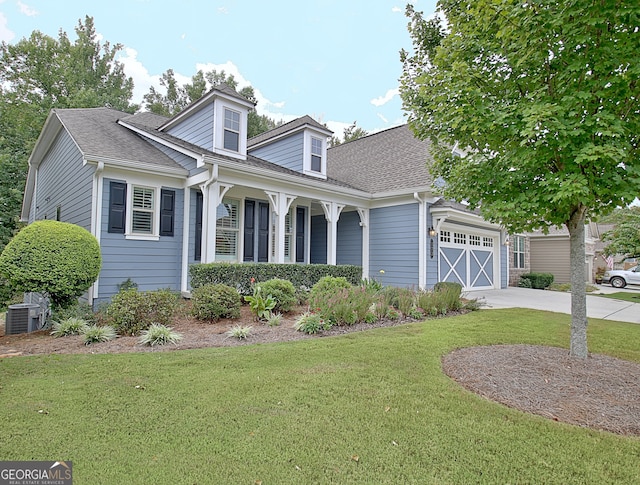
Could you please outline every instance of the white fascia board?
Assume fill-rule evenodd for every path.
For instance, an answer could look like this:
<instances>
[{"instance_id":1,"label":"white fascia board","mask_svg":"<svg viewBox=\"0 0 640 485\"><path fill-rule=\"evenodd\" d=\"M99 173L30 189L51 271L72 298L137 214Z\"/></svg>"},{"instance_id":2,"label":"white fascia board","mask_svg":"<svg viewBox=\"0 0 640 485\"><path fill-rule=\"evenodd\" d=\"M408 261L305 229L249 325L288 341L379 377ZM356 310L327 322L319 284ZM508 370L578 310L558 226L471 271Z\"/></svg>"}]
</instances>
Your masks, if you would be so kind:
<instances>
[{"instance_id":1,"label":"white fascia board","mask_svg":"<svg viewBox=\"0 0 640 485\"><path fill-rule=\"evenodd\" d=\"M501 230L501 225L486 221L482 216L466 212L456 209L448 207L437 207L435 208L431 207L430 211L432 218L437 219L444 218L445 222L452 221L471 224L493 230Z\"/></svg>"},{"instance_id":2,"label":"white fascia board","mask_svg":"<svg viewBox=\"0 0 640 485\"><path fill-rule=\"evenodd\" d=\"M161 166L154 164L142 162L134 160L115 159L87 154L84 158L83 163L97 163L101 162L108 166L120 168L132 171L163 175L175 177L186 178L188 175L188 171L182 168Z\"/></svg>"},{"instance_id":3,"label":"white fascia board","mask_svg":"<svg viewBox=\"0 0 640 485\"><path fill-rule=\"evenodd\" d=\"M253 150L267 145L279 140L290 136L294 134L308 130L320 135L330 137L334 134L329 130L322 130L315 126L310 125L306 122L305 124L288 131L282 133L274 137L268 138L263 141L251 146L246 149L248 153Z\"/></svg>"},{"instance_id":4,"label":"white fascia board","mask_svg":"<svg viewBox=\"0 0 640 485\"><path fill-rule=\"evenodd\" d=\"M173 143L151 134L144 130L139 129L120 120L118 120L118 124L127 128L146 138L154 141L173 150L183 154L196 160L197 166L200 167L204 162L205 155L202 153L198 153L181 146Z\"/></svg>"}]
</instances>

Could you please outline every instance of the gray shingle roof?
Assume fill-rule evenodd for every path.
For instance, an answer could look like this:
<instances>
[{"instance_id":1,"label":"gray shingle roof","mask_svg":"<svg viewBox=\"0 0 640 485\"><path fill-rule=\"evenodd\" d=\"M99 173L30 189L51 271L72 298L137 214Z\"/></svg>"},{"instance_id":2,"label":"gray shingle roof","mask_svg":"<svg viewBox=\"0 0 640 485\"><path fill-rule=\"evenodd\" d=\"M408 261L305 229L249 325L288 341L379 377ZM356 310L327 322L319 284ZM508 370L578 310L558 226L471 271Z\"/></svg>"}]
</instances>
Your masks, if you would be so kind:
<instances>
[{"instance_id":1,"label":"gray shingle roof","mask_svg":"<svg viewBox=\"0 0 640 485\"><path fill-rule=\"evenodd\" d=\"M319 123L309 116L305 115L290 122L281 125L275 128L248 139L247 146L250 148L269 139L277 137L286 133L294 131L307 125L329 133L334 133L325 126Z\"/></svg>"},{"instance_id":2,"label":"gray shingle roof","mask_svg":"<svg viewBox=\"0 0 640 485\"><path fill-rule=\"evenodd\" d=\"M84 155L89 155L121 160L146 163L164 167L181 169L182 167L162 152L149 144L139 136L130 130L117 124L118 118L129 117L128 113L108 108L90 108L86 109L56 109L54 112L76 143Z\"/></svg>"},{"instance_id":3,"label":"gray shingle roof","mask_svg":"<svg viewBox=\"0 0 640 485\"><path fill-rule=\"evenodd\" d=\"M342 181L352 186L370 193L376 193L431 186L432 179L428 167L433 161L430 152L431 141L422 141L414 137L408 125L405 124L330 148L327 155L327 176Z\"/></svg>"}]
</instances>

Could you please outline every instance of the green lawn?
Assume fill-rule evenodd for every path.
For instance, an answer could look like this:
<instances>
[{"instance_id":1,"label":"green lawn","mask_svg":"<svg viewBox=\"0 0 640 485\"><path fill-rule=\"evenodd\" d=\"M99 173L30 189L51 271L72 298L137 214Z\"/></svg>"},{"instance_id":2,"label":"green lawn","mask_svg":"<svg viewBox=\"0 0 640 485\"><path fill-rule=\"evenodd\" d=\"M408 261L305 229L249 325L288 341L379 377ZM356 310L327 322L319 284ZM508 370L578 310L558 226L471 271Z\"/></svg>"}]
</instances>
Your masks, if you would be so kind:
<instances>
[{"instance_id":1,"label":"green lawn","mask_svg":"<svg viewBox=\"0 0 640 485\"><path fill-rule=\"evenodd\" d=\"M620 292L614 292L616 293L602 294L597 294L597 296L632 302L633 303L640 303L640 293Z\"/></svg>"},{"instance_id":2,"label":"green lawn","mask_svg":"<svg viewBox=\"0 0 640 485\"><path fill-rule=\"evenodd\" d=\"M73 460L75 484L247 484L386 483L390 484L545 483L640 483L640 440L558 423L497 405L462 389L441 372L441 356L454 348L481 344L522 343L568 346L570 316L529 310L489 310L417 324L297 342L218 349L115 355L59 355L0 359L0 460ZM640 362L640 325L594 320L590 326L590 350Z\"/></svg>"}]
</instances>

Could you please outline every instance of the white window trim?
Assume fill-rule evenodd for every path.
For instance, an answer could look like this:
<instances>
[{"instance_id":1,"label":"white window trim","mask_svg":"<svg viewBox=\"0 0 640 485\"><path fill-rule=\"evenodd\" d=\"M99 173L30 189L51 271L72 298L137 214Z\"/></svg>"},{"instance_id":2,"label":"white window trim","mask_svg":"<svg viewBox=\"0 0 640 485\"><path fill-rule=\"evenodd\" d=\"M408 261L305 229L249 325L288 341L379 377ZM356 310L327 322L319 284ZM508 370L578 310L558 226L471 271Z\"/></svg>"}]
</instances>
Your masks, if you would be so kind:
<instances>
[{"instance_id":1,"label":"white window trim","mask_svg":"<svg viewBox=\"0 0 640 485\"><path fill-rule=\"evenodd\" d=\"M158 241L159 239L160 211L159 211L161 187L128 182L127 187L126 227L125 238L132 240L141 240ZM143 233L134 233L132 228L133 222L133 197L134 187L149 189L154 191L153 200L153 231L151 234Z\"/></svg>"},{"instance_id":2,"label":"white window trim","mask_svg":"<svg viewBox=\"0 0 640 485\"><path fill-rule=\"evenodd\" d=\"M323 179L327 178L326 174L327 152L327 145L326 136L314 133L315 132L305 131L304 139L303 162L303 173L307 175ZM319 172L311 170L312 142L312 138L318 139L322 142L321 163L321 171Z\"/></svg>"},{"instance_id":3,"label":"white window trim","mask_svg":"<svg viewBox=\"0 0 640 485\"><path fill-rule=\"evenodd\" d=\"M245 160L247 152L247 127L248 117L247 110L241 106L221 100L216 100L214 104L213 142L213 152L223 154L235 158ZM230 150L224 148L225 116L225 109L231 110L240 114L239 141L238 151Z\"/></svg>"},{"instance_id":4,"label":"white window trim","mask_svg":"<svg viewBox=\"0 0 640 485\"><path fill-rule=\"evenodd\" d=\"M513 262L512 260L513 265L513 269L525 269L526 264L525 263L525 246L526 242L524 236L515 235L513 238ZM516 258L516 255L519 255L522 254L522 266L515 263L520 261L520 257ZM522 247L518 250L516 242L519 239L522 243Z\"/></svg>"}]
</instances>

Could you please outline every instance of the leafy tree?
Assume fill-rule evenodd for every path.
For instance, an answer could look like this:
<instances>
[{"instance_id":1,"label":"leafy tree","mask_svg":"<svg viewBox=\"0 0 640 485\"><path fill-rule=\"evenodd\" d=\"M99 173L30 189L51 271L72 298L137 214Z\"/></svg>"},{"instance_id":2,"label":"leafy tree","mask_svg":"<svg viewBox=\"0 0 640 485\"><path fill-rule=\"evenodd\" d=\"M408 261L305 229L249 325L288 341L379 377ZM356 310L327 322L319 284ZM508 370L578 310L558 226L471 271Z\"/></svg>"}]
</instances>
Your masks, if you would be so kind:
<instances>
[{"instance_id":1,"label":"leafy tree","mask_svg":"<svg viewBox=\"0 0 640 485\"><path fill-rule=\"evenodd\" d=\"M638 19L640 15L640 3L617 0L582 0L521 2L514 0L462 2L455 0L440 0L438 4L447 28L437 19L427 21L410 6L406 7L415 53L401 52L404 65L400 91L413 129L418 138L431 138L435 148L434 175L446 179L443 195L459 200L468 200L472 208L480 207L484 216L514 232L565 225L569 229L572 294L571 356L587 357L584 225L591 218L632 202L640 188L640 159L638 150L640 78ZM464 156L455 156L451 148L457 145Z\"/></svg>"},{"instance_id":2,"label":"leafy tree","mask_svg":"<svg viewBox=\"0 0 640 485\"><path fill-rule=\"evenodd\" d=\"M343 140L335 136L331 136L330 145L335 146L345 143L367 136L368 132L362 128L357 126L357 122L354 120L353 124L343 130Z\"/></svg>"},{"instance_id":3,"label":"leafy tree","mask_svg":"<svg viewBox=\"0 0 640 485\"><path fill-rule=\"evenodd\" d=\"M112 46L107 42L101 44L97 38L92 17L86 17L83 24L80 20L76 29L77 39L72 43L65 32L61 31L56 39L37 31L14 44L0 43L0 250L4 247L18 228L23 189L26 179L28 157L51 109L108 106L134 113L138 106L130 104L133 88L133 80L125 76L122 64L115 60L115 56L123 47L119 44Z\"/></svg>"},{"instance_id":4,"label":"leafy tree","mask_svg":"<svg viewBox=\"0 0 640 485\"><path fill-rule=\"evenodd\" d=\"M99 245L95 237L82 227L73 224L48 220L41 220L24 227L7 245L0 256L0 272L11 288L19 292L39 292L48 294L55 305L64 307L70 304L93 284L98 276L101 266L101 254Z\"/></svg>"},{"instance_id":5,"label":"leafy tree","mask_svg":"<svg viewBox=\"0 0 640 485\"><path fill-rule=\"evenodd\" d=\"M191 78L191 82L180 86L175 78L175 72L169 68L162 76L160 83L164 88L164 94L152 86L149 91L143 98L145 102L145 108L149 111L164 116L171 117L177 114L206 94L208 87L216 86L224 83L236 91L238 84L233 75L227 75L224 70L219 72L214 70L205 73L200 70ZM248 115L248 138L252 137L276 127L278 123L264 115L258 115L255 109L251 109ZM257 101L253 87L247 86L237 92L256 105Z\"/></svg>"},{"instance_id":6,"label":"leafy tree","mask_svg":"<svg viewBox=\"0 0 640 485\"><path fill-rule=\"evenodd\" d=\"M640 257L640 207L635 206L616 209L609 217L601 221L615 224L615 227L602 235L602 240L609 243L604 250L605 255L613 255L620 254L630 258L636 258Z\"/></svg>"}]
</instances>

